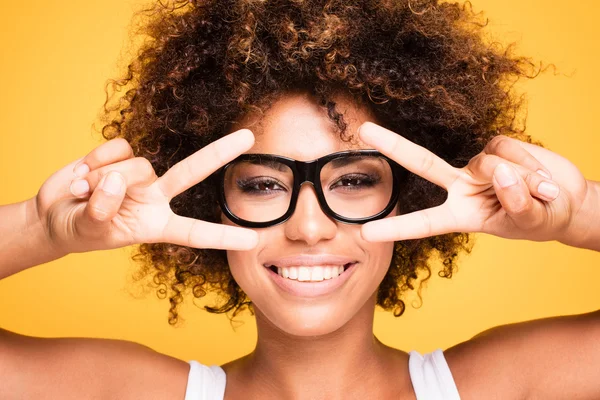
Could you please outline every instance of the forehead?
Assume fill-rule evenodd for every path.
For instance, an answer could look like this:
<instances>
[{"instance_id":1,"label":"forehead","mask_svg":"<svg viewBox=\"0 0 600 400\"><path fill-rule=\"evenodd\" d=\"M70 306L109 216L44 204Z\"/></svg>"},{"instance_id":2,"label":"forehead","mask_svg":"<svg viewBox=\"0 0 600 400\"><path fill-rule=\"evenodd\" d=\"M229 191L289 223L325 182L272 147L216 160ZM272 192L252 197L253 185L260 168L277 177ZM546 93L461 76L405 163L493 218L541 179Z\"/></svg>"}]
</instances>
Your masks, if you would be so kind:
<instances>
[{"instance_id":1,"label":"forehead","mask_svg":"<svg viewBox=\"0 0 600 400\"><path fill-rule=\"evenodd\" d=\"M350 141L341 139L339 130L333 120L328 117L326 109L320 106L315 99L306 93L289 93L276 100L261 116L254 114L245 116L234 126L234 130L248 128L253 131L256 139L255 144L247 153L264 153L280 155L303 161L311 160L334 152L352 149L371 148L358 140L357 129L364 121L374 121L372 114L366 107L358 105L348 97L341 95L334 97L336 111L343 115L343 120L347 124L345 138L353 137Z\"/></svg>"}]
</instances>

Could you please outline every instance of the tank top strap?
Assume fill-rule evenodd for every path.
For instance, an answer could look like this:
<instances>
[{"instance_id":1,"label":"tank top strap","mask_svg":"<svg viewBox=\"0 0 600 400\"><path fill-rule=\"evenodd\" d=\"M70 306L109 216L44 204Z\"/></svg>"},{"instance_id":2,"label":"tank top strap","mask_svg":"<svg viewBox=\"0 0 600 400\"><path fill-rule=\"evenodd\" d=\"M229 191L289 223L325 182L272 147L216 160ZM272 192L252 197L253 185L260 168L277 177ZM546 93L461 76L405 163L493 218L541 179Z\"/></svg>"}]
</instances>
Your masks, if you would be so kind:
<instances>
[{"instance_id":1,"label":"tank top strap","mask_svg":"<svg viewBox=\"0 0 600 400\"><path fill-rule=\"evenodd\" d=\"M413 350L409 354L409 370L411 379L417 400L460 400L459 393L449 367L440 348L430 353L422 355L418 352Z\"/></svg>"},{"instance_id":2,"label":"tank top strap","mask_svg":"<svg viewBox=\"0 0 600 400\"><path fill-rule=\"evenodd\" d=\"M189 361L190 367L185 396L184 400L223 400L226 383L226 375L223 369L219 365L206 366L194 360Z\"/></svg>"},{"instance_id":3,"label":"tank top strap","mask_svg":"<svg viewBox=\"0 0 600 400\"><path fill-rule=\"evenodd\" d=\"M422 355L416 351L410 351L409 356L409 371L412 384L418 400L460 400L459 393L448 365L440 348L430 353ZM207 366L191 359L185 396L185 400L223 400L226 383L226 375L223 369L217 365Z\"/></svg>"}]
</instances>

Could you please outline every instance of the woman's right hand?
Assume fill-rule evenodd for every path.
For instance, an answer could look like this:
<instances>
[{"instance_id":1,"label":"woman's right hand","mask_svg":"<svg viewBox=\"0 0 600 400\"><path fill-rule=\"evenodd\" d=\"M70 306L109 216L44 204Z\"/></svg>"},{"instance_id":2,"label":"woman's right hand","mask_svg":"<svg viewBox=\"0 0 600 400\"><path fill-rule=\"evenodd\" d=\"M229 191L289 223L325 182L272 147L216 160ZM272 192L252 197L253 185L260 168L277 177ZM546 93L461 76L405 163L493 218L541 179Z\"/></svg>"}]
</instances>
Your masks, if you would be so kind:
<instances>
[{"instance_id":1,"label":"woman's right hand","mask_svg":"<svg viewBox=\"0 0 600 400\"><path fill-rule=\"evenodd\" d=\"M159 178L148 160L141 157L133 157L133 151L125 139L114 139L100 145L83 158L68 165L51 176L41 187L35 199L38 217L46 229L50 243L56 250L64 254L117 248L135 244L164 242L197 248L209 248L243 250L252 249L257 243L256 232L244 228L211 223L174 214L169 205L171 199L204 179L217 169L252 147L254 140L253 133L245 128L213 142L175 165ZM84 164L89 167L89 173L84 166L84 174L78 179L73 169ZM87 185L90 191L80 196L75 196L76 189Z\"/></svg>"}]
</instances>

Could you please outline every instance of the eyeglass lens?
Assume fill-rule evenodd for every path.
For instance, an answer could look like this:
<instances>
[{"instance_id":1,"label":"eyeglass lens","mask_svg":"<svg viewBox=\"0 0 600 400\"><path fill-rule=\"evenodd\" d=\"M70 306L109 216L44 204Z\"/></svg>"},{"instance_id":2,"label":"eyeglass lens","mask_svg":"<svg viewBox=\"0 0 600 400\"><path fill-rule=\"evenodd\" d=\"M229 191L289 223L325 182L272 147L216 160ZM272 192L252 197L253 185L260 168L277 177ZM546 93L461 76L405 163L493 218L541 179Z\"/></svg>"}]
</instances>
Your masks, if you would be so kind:
<instances>
[{"instance_id":1,"label":"eyeglass lens","mask_svg":"<svg viewBox=\"0 0 600 400\"><path fill-rule=\"evenodd\" d=\"M353 219L371 217L383 211L389 203L393 192L393 175L391 166L386 159L377 156L350 155L330 160L320 171L320 182L325 200L330 209L343 217ZM224 176L224 188L225 200L229 209L236 217L253 222L267 222L281 217L289 210L294 184L293 170L287 165L277 161L257 158L252 160L241 160L229 165Z\"/></svg>"}]
</instances>

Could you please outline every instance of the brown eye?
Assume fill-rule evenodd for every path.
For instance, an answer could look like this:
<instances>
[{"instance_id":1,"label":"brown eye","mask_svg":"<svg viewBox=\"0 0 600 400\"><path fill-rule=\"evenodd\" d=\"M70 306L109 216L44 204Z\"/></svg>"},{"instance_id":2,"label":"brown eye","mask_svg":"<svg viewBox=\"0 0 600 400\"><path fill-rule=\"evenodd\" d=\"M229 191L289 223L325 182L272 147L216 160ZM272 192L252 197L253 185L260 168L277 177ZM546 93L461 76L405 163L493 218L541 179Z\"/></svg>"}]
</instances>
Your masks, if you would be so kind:
<instances>
[{"instance_id":1,"label":"brown eye","mask_svg":"<svg viewBox=\"0 0 600 400\"><path fill-rule=\"evenodd\" d=\"M358 178L353 178L351 179L344 179L339 182L340 185L343 186L358 186L362 184L363 184L363 180L362 180Z\"/></svg>"},{"instance_id":2,"label":"brown eye","mask_svg":"<svg viewBox=\"0 0 600 400\"><path fill-rule=\"evenodd\" d=\"M259 191L267 191L278 190L280 187L274 182L260 182L253 186L253 189Z\"/></svg>"},{"instance_id":3,"label":"brown eye","mask_svg":"<svg viewBox=\"0 0 600 400\"><path fill-rule=\"evenodd\" d=\"M334 183L330 185L329 189L341 188L343 190L351 190L365 188L373 187L379 180L375 177L370 176L362 174L355 174L353 175L345 175L341 177Z\"/></svg>"},{"instance_id":4,"label":"brown eye","mask_svg":"<svg viewBox=\"0 0 600 400\"><path fill-rule=\"evenodd\" d=\"M285 191L285 189L278 181L268 178L253 178L249 180L240 180L236 183L242 192L252 194L268 194L274 192L281 191Z\"/></svg>"}]
</instances>

